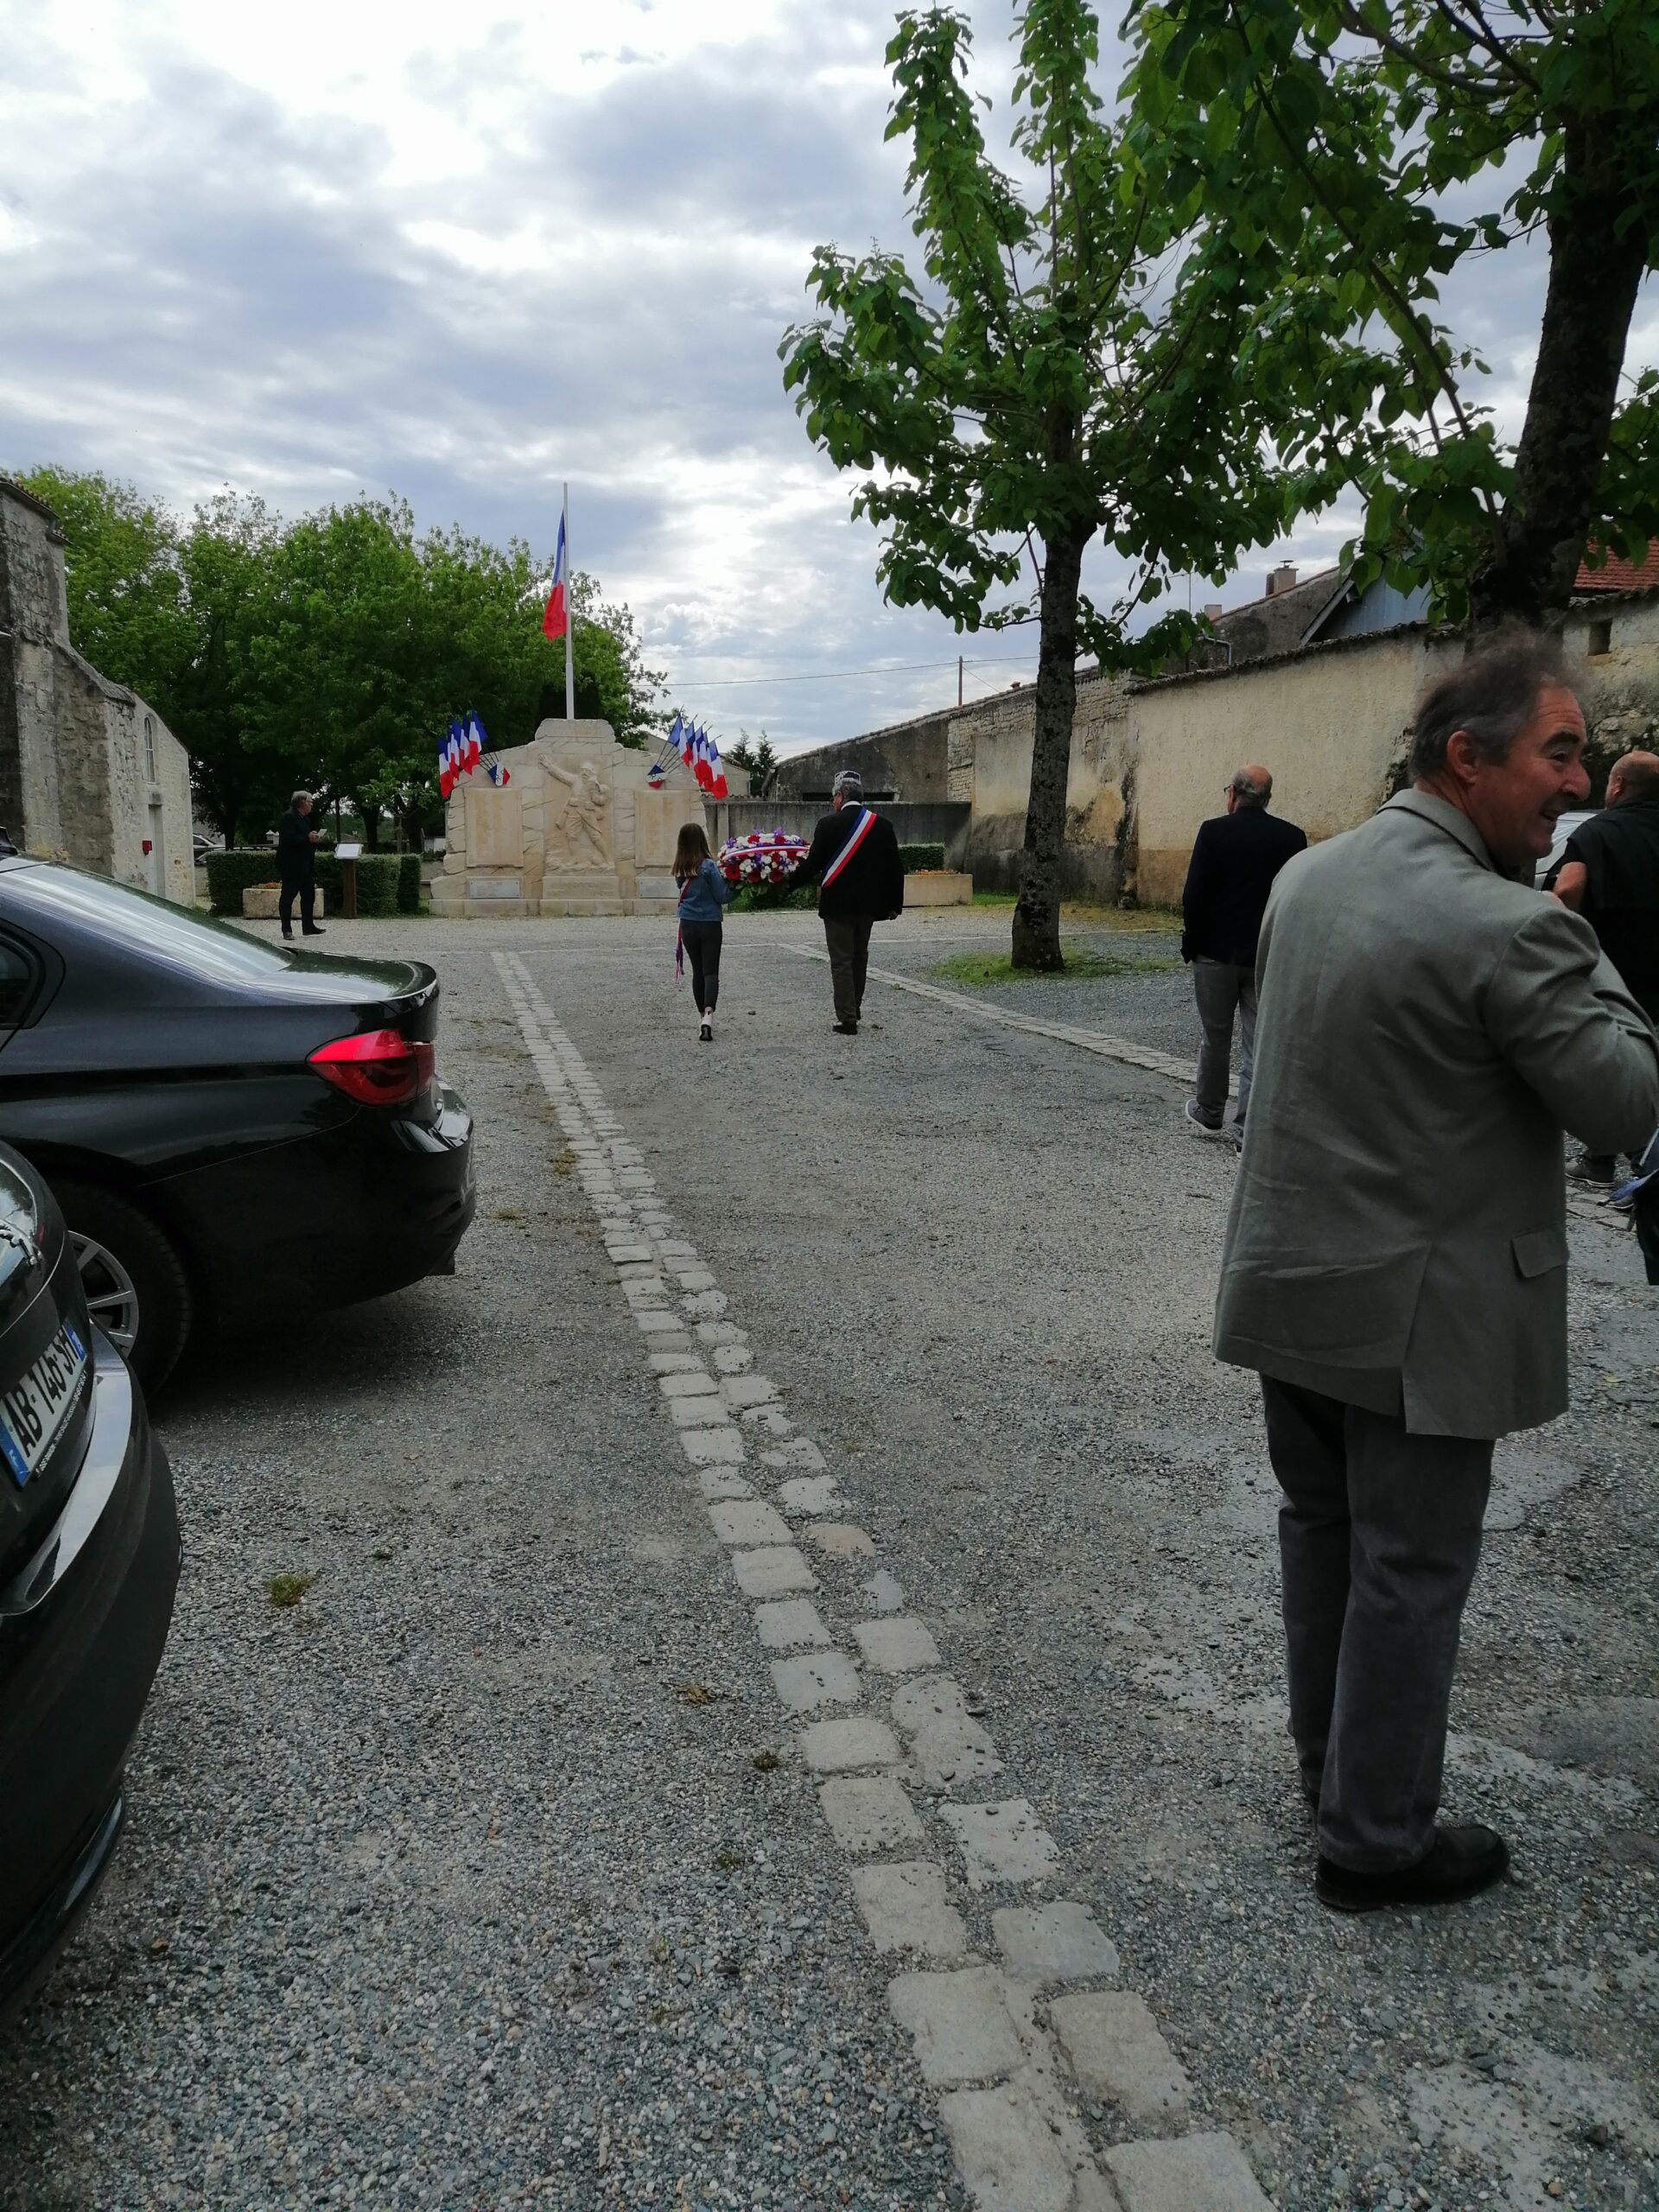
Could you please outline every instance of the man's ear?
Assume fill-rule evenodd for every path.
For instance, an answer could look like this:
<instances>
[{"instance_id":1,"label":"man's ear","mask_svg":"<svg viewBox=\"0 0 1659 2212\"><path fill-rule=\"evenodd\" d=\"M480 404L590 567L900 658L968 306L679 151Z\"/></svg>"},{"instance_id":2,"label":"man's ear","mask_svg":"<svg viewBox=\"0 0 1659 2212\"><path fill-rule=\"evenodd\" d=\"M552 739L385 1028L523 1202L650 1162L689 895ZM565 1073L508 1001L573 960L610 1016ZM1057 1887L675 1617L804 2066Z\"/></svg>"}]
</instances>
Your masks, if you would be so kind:
<instances>
[{"instance_id":1,"label":"man's ear","mask_svg":"<svg viewBox=\"0 0 1659 2212\"><path fill-rule=\"evenodd\" d=\"M1446 768L1459 785L1467 789L1476 779L1481 762L1473 741L1466 731L1456 730L1448 737L1446 748Z\"/></svg>"}]
</instances>

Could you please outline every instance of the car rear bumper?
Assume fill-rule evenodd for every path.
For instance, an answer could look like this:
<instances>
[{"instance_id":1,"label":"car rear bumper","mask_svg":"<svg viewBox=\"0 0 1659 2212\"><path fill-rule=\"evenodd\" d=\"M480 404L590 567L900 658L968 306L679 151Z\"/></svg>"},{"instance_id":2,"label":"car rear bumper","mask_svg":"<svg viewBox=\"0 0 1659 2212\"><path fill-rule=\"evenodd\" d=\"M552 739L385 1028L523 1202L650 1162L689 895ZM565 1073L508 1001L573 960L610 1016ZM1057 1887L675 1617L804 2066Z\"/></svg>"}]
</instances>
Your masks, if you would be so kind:
<instances>
[{"instance_id":1,"label":"car rear bumper","mask_svg":"<svg viewBox=\"0 0 1659 2212\"><path fill-rule=\"evenodd\" d=\"M291 1305L322 1311L385 1294L430 1274L448 1271L475 1210L472 1114L457 1094L444 1087L438 1119L430 1126L371 1108L302 1141L174 1180L166 1190L207 1292L206 1310L224 1327L240 1327Z\"/></svg>"},{"instance_id":2,"label":"car rear bumper","mask_svg":"<svg viewBox=\"0 0 1659 2212\"><path fill-rule=\"evenodd\" d=\"M94 1338L96 1409L85 1458L64 1516L66 1562L55 1576L37 1560L0 1598L0 1864L7 1870L0 1906L0 2009L17 2003L72 1929L107 1866L122 1822L121 1773L166 1643L180 1568L181 1548L170 1468L126 1369L103 1338ZM85 1497L103 1491L102 1509L87 1528Z\"/></svg>"}]
</instances>

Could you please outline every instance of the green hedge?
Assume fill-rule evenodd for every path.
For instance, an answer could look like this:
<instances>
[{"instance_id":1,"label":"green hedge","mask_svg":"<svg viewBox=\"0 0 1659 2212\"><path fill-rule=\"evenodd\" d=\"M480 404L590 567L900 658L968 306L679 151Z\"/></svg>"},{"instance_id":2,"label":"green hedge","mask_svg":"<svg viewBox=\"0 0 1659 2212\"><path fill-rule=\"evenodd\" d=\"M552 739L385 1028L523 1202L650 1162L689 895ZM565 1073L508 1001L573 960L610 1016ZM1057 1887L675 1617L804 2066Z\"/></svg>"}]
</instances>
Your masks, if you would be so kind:
<instances>
[{"instance_id":1,"label":"green hedge","mask_svg":"<svg viewBox=\"0 0 1659 2212\"><path fill-rule=\"evenodd\" d=\"M274 849L264 848L210 850L206 857L211 907L215 914L241 917L243 890L251 886L278 881L277 859Z\"/></svg>"},{"instance_id":2,"label":"green hedge","mask_svg":"<svg viewBox=\"0 0 1659 2212\"><path fill-rule=\"evenodd\" d=\"M420 896L422 882L422 856L417 851L400 855L397 888L397 911L402 914L415 914L420 912Z\"/></svg>"},{"instance_id":3,"label":"green hedge","mask_svg":"<svg viewBox=\"0 0 1659 2212\"><path fill-rule=\"evenodd\" d=\"M944 866L944 846L942 842L900 844L899 850L903 872L907 874L916 871L942 869Z\"/></svg>"},{"instance_id":4,"label":"green hedge","mask_svg":"<svg viewBox=\"0 0 1659 2212\"><path fill-rule=\"evenodd\" d=\"M362 918L391 917L397 912L401 855L365 853L358 859L356 868L358 918ZM319 849L316 862L316 882L324 893L331 918L341 912L340 865L335 853Z\"/></svg>"},{"instance_id":5,"label":"green hedge","mask_svg":"<svg viewBox=\"0 0 1659 2212\"><path fill-rule=\"evenodd\" d=\"M816 886L790 889L782 885L745 885L736 892L730 904L729 911L735 913L789 910L815 910L818 893Z\"/></svg>"},{"instance_id":6,"label":"green hedge","mask_svg":"<svg viewBox=\"0 0 1659 2212\"><path fill-rule=\"evenodd\" d=\"M359 918L379 918L418 909L419 855L365 853L357 862L358 912ZM243 891L251 886L278 882L280 879L276 853L269 847L211 851L206 860L212 912L240 918ZM339 914L340 904L340 864L333 850L318 849L315 876L330 916ZM402 907L399 899L407 863L414 868L415 906Z\"/></svg>"}]
</instances>

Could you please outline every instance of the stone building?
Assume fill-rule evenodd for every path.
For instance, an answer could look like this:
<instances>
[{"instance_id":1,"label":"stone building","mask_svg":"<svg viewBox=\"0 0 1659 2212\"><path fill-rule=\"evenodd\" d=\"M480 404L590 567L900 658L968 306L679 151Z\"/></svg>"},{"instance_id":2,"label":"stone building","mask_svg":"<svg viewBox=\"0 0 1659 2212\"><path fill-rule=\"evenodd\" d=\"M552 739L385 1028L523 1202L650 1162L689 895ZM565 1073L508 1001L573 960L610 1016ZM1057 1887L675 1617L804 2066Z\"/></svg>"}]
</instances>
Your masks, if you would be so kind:
<instances>
[{"instance_id":1,"label":"stone building","mask_svg":"<svg viewBox=\"0 0 1659 2212\"><path fill-rule=\"evenodd\" d=\"M195 896L188 760L183 748L155 711L136 694L106 679L74 650L68 635L64 543L51 511L22 487L0 477L0 819L18 849L60 859L186 905Z\"/></svg>"},{"instance_id":2,"label":"stone building","mask_svg":"<svg viewBox=\"0 0 1659 2212\"><path fill-rule=\"evenodd\" d=\"M1177 902L1198 823L1222 809L1224 786L1241 760L1262 760L1274 773L1274 808L1318 839L1357 825L1399 784L1415 698L1429 678L1463 651L1462 636L1409 618L1384 627L1357 626L1392 607L1377 594L1359 611L1333 570L1297 586L1294 571L1278 571L1268 595L1215 622L1231 651L1147 680L1079 671L1068 785L1061 887L1065 896L1162 905ZM944 787L960 817L947 861L972 870L978 888L1016 888L1031 772L1035 693L1020 686L970 704L785 760L778 789L792 797L804 777L823 785L839 764L854 765L902 800ZM1648 569L1612 565L1583 577L1563 639L1592 734L1588 763L1597 793L1613 756L1659 738L1659 554Z\"/></svg>"}]
</instances>

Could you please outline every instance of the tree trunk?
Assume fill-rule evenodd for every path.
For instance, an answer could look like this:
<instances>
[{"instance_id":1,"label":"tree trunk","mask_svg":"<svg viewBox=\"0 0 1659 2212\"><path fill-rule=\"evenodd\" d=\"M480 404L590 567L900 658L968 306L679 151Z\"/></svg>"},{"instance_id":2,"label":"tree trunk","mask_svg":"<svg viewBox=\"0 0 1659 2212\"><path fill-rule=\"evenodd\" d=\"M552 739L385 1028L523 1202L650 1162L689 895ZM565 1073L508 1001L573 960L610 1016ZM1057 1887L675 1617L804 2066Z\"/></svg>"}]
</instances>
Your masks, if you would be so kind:
<instances>
[{"instance_id":1,"label":"tree trunk","mask_svg":"<svg viewBox=\"0 0 1659 2212\"><path fill-rule=\"evenodd\" d=\"M381 809L359 800L357 806L363 822L365 849L372 854L379 850L379 831Z\"/></svg>"},{"instance_id":2,"label":"tree trunk","mask_svg":"<svg viewBox=\"0 0 1659 2212\"><path fill-rule=\"evenodd\" d=\"M1012 960L1014 968L1058 972L1064 965L1060 947L1060 868L1076 695L1077 614L1082 558L1088 535L1077 533L1052 539L1046 544L1040 601L1039 658L1035 690L1033 748L1020 889L1013 921Z\"/></svg>"},{"instance_id":3,"label":"tree trunk","mask_svg":"<svg viewBox=\"0 0 1659 2212\"><path fill-rule=\"evenodd\" d=\"M1515 481L1491 553L1471 582L1471 616L1478 630L1515 619L1536 626L1558 620L1567 606L1592 519L1630 321L1649 244L1627 178L1628 139L1623 127L1598 118L1592 125L1569 122L1564 133L1563 200L1549 223L1549 270L1538 354L1516 457Z\"/></svg>"}]
</instances>

